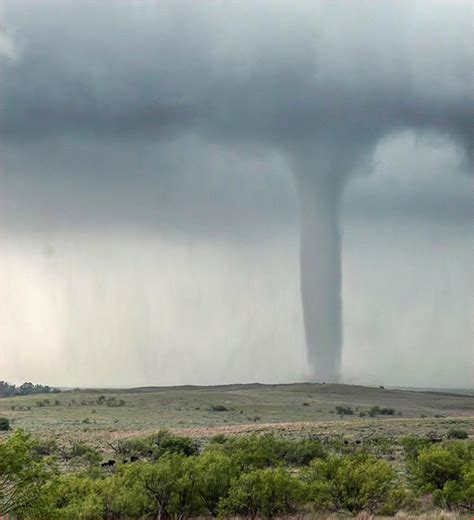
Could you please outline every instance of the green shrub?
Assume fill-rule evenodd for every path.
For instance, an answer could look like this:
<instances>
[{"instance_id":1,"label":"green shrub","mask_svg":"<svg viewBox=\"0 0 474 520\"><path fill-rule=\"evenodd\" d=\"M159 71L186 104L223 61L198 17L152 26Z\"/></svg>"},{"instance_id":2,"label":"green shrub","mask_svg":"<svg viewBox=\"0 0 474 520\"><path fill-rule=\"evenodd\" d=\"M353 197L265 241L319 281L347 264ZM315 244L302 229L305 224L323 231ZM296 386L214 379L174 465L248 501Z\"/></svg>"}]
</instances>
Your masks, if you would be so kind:
<instances>
[{"instance_id":1,"label":"green shrub","mask_svg":"<svg viewBox=\"0 0 474 520\"><path fill-rule=\"evenodd\" d=\"M395 409L391 408L380 408L380 415L394 415L395 413Z\"/></svg>"},{"instance_id":2,"label":"green shrub","mask_svg":"<svg viewBox=\"0 0 474 520\"><path fill-rule=\"evenodd\" d=\"M457 481L461 479L463 470L470 459L469 450L460 445L453 445L441 446L437 445L423 450L417 458L414 468L414 475L419 486L429 492L443 488L447 481Z\"/></svg>"},{"instance_id":3,"label":"green shrub","mask_svg":"<svg viewBox=\"0 0 474 520\"><path fill-rule=\"evenodd\" d=\"M69 456L69 458L74 459L81 459L85 462L92 464L97 464L102 458L99 452L90 446L86 444L82 443L73 443Z\"/></svg>"},{"instance_id":4,"label":"green shrub","mask_svg":"<svg viewBox=\"0 0 474 520\"><path fill-rule=\"evenodd\" d=\"M123 503L125 517L137 518L141 516L163 518L169 517L182 518L190 516L197 516L203 512L203 508L196 491L196 471L194 466L195 462L194 458L178 454L166 454L155 463L139 463L128 466L123 466L118 477L121 481L122 489L128 490ZM134 508L135 512L130 511Z\"/></svg>"},{"instance_id":5,"label":"green shrub","mask_svg":"<svg viewBox=\"0 0 474 520\"><path fill-rule=\"evenodd\" d=\"M468 434L465 430L453 428L449 430L448 429L447 436L449 439L466 439L470 436Z\"/></svg>"},{"instance_id":6,"label":"green shrub","mask_svg":"<svg viewBox=\"0 0 474 520\"><path fill-rule=\"evenodd\" d=\"M254 434L246 437L231 438L220 444L215 443L215 448L222 449L236 464L240 471L246 471L284 465L298 466L308 464L312 459L326 457L326 452L321 443L310 439L290 440L276 437L272 434L260 435Z\"/></svg>"},{"instance_id":7,"label":"green shrub","mask_svg":"<svg viewBox=\"0 0 474 520\"><path fill-rule=\"evenodd\" d=\"M286 441L286 451L283 456L283 460L287 465L294 466L304 466L309 464L313 460L317 458L325 458L327 455L326 451L322 444L318 441L309 439L301 439L299 440Z\"/></svg>"},{"instance_id":8,"label":"green shrub","mask_svg":"<svg viewBox=\"0 0 474 520\"><path fill-rule=\"evenodd\" d=\"M32 443L31 451L32 455L36 460L43 457L52 456L57 454L59 450L58 446L55 440L51 439L52 440L35 439Z\"/></svg>"},{"instance_id":9,"label":"green shrub","mask_svg":"<svg viewBox=\"0 0 474 520\"><path fill-rule=\"evenodd\" d=\"M395 409L391 408L382 408L379 406L373 406L368 412L371 417L374 417L378 415L395 415Z\"/></svg>"},{"instance_id":10,"label":"green shrub","mask_svg":"<svg viewBox=\"0 0 474 520\"><path fill-rule=\"evenodd\" d=\"M425 449L431 446L431 442L427 438L423 438L410 436L409 437L405 437L401 440L401 444L404 450L405 459L409 465L413 463L417 459L419 454Z\"/></svg>"},{"instance_id":11,"label":"green shrub","mask_svg":"<svg viewBox=\"0 0 474 520\"><path fill-rule=\"evenodd\" d=\"M46 491L49 485L56 478L56 468L46 459L37 460L32 454L33 442L29 435L19 430L8 439L0 444L0 516L14 513L21 518L33 513L39 516L44 515L48 494Z\"/></svg>"},{"instance_id":12,"label":"green shrub","mask_svg":"<svg viewBox=\"0 0 474 520\"><path fill-rule=\"evenodd\" d=\"M414 487L421 492L432 493L435 505L446 507L454 507L474 503L473 450L473 445L468 446L456 441L442 445L432 446L421 451L410 467L411 477Z\"/></svg>"},{"instance_id":13,"label":"green shrub","mask_svg":"<svg viewBox=\"0 0 474 520\"><path fill-rule=\"evenodd\" d=\"M156 459L168 453L183 454L181 455L189 456L196 455L199 450L198 446L194 440L188 437L184 437L171 435L168 431L162 430L151 439L154 445L153 456Z\"/></svg>"},{"instance_id":14,"label":"green shrub","mask_svg":"<svg viewBox=\"0 0 474 520\"><path fill-rule=\"evenodd\" d=\"M0 417L0 431L6 431L10 430L10 423L8 418L4 417Z\"/></svg>"},{"instance_id":15,"label":"green shrub","mask_svg":"<svg viewBox=\"0 0 474 520\"><path fill-rule=\"evenodd\" d=\"M446 482L442 490L435 490L433 493L433 501L436 506L452 509L455 508L461 508L464 510L474 511L474 468L465 466L460 479L455 481L451 480Z\"/></svg>"},{"instance_id":16,"label":"green shrub","mask_svg":"<svg viewBox=\"0 0 474 520\"><path fill-rule=\"evenodd\" d=\"M238 515L242 516L271 518L277 515L284 515L296 512L297 506L303 502L303 486L300 480L292 476L285 470L280 468L274 469L266 468L242 474L232 482L228 497L222 499L219 507L220 513L229 516Z\"/></svg>"},{"instance_id":17,"label":"green shrub","mask_svg":"<svg viewBox=\"0 0 474 520\"><path fill-rule=\"evenodd\" d=\"M50 509L48 518L55 518L63 520L74 520L78 519L97 520L104 518L105 508L104 500L98 482L88 477L77 475L70 475L61 477L53 491L50 498Z\"/></svg>"},{"instance_id":18,"label":"green shrub","mask_svg":"<svg viewBox=\"0 0 474 520\"><path fill-rule=\"evenodd\" d=\"M228 411L228 408L223 405L211 405L209 409L210 411L215 412L224 412Z\"/></svg>"},{"instance_id":19,"label":"green shrub","mask_svg":"<svg viewBox=\"0 0 474 520\"><path fill-rule=\"evenodd\" d=\"M308 496L313 505L318 509L347 512L354 514L365 510L373 514L383 508L396 488L395 475L393 470L387 462L364 454L348 456L332 456L325 460L318 460L313 462L308 469L304 471L303 476L308 485Z\"/></svg>"},{"instance_id":20,"label":"green shrub","mask_svg":"<svg viewBox=\"0 0 474 520\"><path fill-rule=\"evenodd\" d=\"M195 468L197 476L196 485L196 491L203 505L212 516L217 516L219 503L222 498L228 496L232 478L236 476L237 472L235 463L230 457L223 453L218 451L207 451L195 460Z\"/></svg>"},{"instance_id":21,"label":"green shrub","mask_svg":"<svg viewBox=\"0 0 474 520\"><path fill-rule=\"evenodd\" d=\"M354 412L350 406L336 406L335 408L337 413L340 415L353 415Z\"/></svg>"},{"instance_id":22,"label":"green shrub","mask_svg":"<svg viewBox=\"0 0 474 520\"><path fill-rule=\"evenodd\" d=\"M116 452L125 458L130 457L144 458L151 457L156 449L156 447L151 438L136 438L134 439L119 440L117 444Z\"/></svg>"},{"instance_id":23,"label":"green shrub","mask_svg":"<svg viewBox=\"0 0 474 520\"><path fill-rule=\"evenodd\" d=\"M216 435L212 437L211 441L212 443L223 444L227 441L228 438L223 434L216 434Z\"/></svg>"}]
</instances>

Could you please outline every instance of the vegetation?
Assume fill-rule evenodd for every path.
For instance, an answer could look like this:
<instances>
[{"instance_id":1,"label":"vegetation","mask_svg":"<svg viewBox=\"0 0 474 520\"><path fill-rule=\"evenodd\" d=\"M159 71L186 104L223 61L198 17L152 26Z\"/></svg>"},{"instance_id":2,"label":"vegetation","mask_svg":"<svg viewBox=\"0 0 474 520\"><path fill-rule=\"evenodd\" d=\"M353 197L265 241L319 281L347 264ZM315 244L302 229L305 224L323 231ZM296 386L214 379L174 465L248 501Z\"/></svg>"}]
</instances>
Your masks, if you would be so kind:
<instances>
[{"instance_id":1,"label":"vegetation","mask_svg":"<svg viewBox=\"0 0 474 520\"><path fill-rule=\"evenodd\" d=\"M451 441L440 445L423 448L412 461L409 467L415 490L426 493L431 493L435 505L451 508L460 507L467 510L474 510L474 444L464 444L460 442Z\"/></svg>"},{"instance_id":2,"label":"vegetation","mask_svg":"<svg viewBox=\"0 0 474 520\"><path fill-rule=\"evenodd\" d=\"M400 511L416 514L435 511L437 507L451 510L453 515L473 509L473 434L472 395L396 391L340 385L303 384L299 385L236 385L232 387L118 390L73 390L54 395L17 395L0 399L0 425L5 425L0 435L0 517L8 511L18 520L98 520L202 517L245 516L267 517L291 515L325 518L329 515L392 515Z\"/></svg>"},{"instance_id":3,"label":"vegetation","mask_svg":"<svg viewBox=\"0 0 474 520\"><path fill-rule=\"evenodd\" d=\"M51 392L55 393L59 392L59 390L46 385L46 386L38 384L35 385L30 382L26 382L18 387L14 384L10 384L4 381L0 381L0 397L9 397L22 396L34 394L51 393Z\"/></svg>"},{"instance_id":4,"label":"vegetation","mask_svg":"<svg viewBox=\"0 0 474 520\"><path fill-rule=\"evenodd\" d=\"M68 450L52 441L37 440L18 429L0 443L0 515L11 513L24 520L49 519L131 519L172 518L181 519L202 516L234 516L269 518L299 513L311 507L318 515L333 512L355 515L361 512L372 514L393 514L411 500L411 507L424 497L431 497L433 505L454 510L474 510L474 444L464 440L448 440L435 444L425 438L405 438L401 444L404 450L404 467L394 465L382 454L391 452L384 443L370 443L365 446L347 445L339 439L323 442L316 439L292 439L269 435L252 435L232 438L221 435L200 445L190 438L177 436L163 430L149 437L133 439L113 446L118 459L102 462L104 454L83 443L75 443Z\"/></svg>"},{"instance_id":5,"label":"vegetation","mask_svg":"<svg viewBox=\"0 0 474 520\"><path fill-rule=\"evenodd\" d=\"M47 498L47 489L54 480L56 475L56 468L49 459L45 458L38 459L33 452L34 443L30 436L18 430L8 440L0 444L0 516L13 512L26 518L38 516L49 506Z\"/></svg>"},{"instance_id":6,"label":"vegetation","mask_svg":"<svg viewBox=\"0 0 474 520\"><path fill-rule=\"evenodd\" d=\"M345 414L331 429L331 434L365 437L367 433L378 435L383 427L384 435L404 436L437 430L444 436L448 429L455 428L474 432L472 397L468 395L441 394L348 386L308 384L289 385L242 385L225 387L141 389L123 390L64 390L59 394L27 395L0 399L0 416L7 417L15 428L21 428L42 436L64 435L77 438L95 443L97 438L116 442L117 437L136 437L161 428L191 428L196 429L221 427L228 431L228 425L238 434L240 428L247 430L249 424L255 424L255 430L262 431L282 430L277 423L286 423L285 430L302 431L299 422L304 423L304 433L322 436L325 432L322 422L333 421L336 406L353 409L353 414ZM369 410L375 406L397 410L394 415L376 415L377 427L371 428ZM210 405L226 407L227 411L213 412ZM113 432L122 432L127 435L111 435ZM426 419L419 423L420 415L425 415ZM36 401L42 401L42 405L36 405ZM306 401L311 406L303 406Z\"/></svg>"},{"instance_id":7,"label":"vegetation","mask_svg":"<svg viewBox=\"0 0 474 520\"><path fill-rule=\"evenodd\" d=\"M467 439L468 435L467 431L460 429L455 428L451 428L447 433L447 437L450 439Z\"/></svg>"},{"instance_id":8,"label":"vegetation","mask_svg":"<svg viewBox=\"0 0 474 520\"><path fill-rule=\"evenodd\" d=\"M336 406L336 413L340 414L341 415L353 415L354 412L350 406Z\"/></svg>"},{"instance_id":9,"label":"vegetation","mask_svg":"<svg viewBox=\"0 0 474 520\"><path fill-rule=\"evenodd\" d=\"M325 460L314 461L304 473L305 480L308 484L308 497L317 509L356 514L362 511L373 513L380 511L387 503L390 496L397 488L395 472L386 461L377 459L364 453L349 456L334 455Z\"/></svg>"},{"instance_id":10,"label":"vegetation","mask_svg":"<svg viewBox=\"0 0 474 520\"><path fill-rule=\"evenodd\" d=\"M378 415L394 415L395 413L395 409L393 408L381 407L377 405L372 407L369 411L369 416L374 417Z\"/></svg>"},{"instance_id":11,"label":"vegetation","mask_svg":"<svg viewBox=\"0 0 474 520\"><path fill-rule=\"evenodd\" d=\"M303 484L301 480L291 475L287 470L280 468L273 469L267 468L244 473L233 480L228 495L221 500L219 510L228 517L238 515L254 518L258 517L269 518L276 516L294 513L303 501L304 497Z\"/></svg>"}]
</instances>

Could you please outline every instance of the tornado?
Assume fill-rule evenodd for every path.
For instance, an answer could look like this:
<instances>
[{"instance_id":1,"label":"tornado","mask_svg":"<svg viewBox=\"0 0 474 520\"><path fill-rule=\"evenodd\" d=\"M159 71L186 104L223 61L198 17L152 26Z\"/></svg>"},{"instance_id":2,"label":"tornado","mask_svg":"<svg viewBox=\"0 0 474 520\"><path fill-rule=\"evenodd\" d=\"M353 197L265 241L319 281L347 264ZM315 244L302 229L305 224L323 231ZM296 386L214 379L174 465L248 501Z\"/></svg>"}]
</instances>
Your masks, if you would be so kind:
<instances>
[{"instance_id":1,"label":"tornado","mask_svg":"<svg viewBox=\"0 0 474 520\"><path fill-rule=\"evenodd\" d=\"M321 382L338 382L341 377L341 364L343 340L342 325L342 314L341 233L340 214L341 198L345 176L340 174L342 166L337 157L326 157L325 160L313 160L293 161L293 170L299 199L300 217L300 283L308 362L311 378Z\"/></svg>"}]
</instances>

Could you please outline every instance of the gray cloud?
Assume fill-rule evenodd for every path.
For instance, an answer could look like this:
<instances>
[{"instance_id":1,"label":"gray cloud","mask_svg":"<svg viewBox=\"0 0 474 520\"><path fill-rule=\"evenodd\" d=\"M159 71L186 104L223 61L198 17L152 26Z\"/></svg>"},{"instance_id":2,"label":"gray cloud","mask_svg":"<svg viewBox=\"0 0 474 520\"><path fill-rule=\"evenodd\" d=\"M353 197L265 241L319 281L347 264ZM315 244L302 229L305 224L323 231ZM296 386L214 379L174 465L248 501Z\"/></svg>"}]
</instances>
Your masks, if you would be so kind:
<instances>
[{"instance_id":1,"label":"gray cloud","mask_svg":"<svg viewBox=\"0 0 474 520\"><path fill-rule=\"evenodd\" d=\"M156 234L173 240L177 235L233 244L269 242L279 236L297 234L297 187L292 184L292 171L304 180L322 175L338 192L348 184L341 204L345 222L360 220L370 226L373 222L412 220L466 227L472 208L469 177L472 167L472 9L470 1L399 0L392 2L355 1L351 3L328 1L217 2L166 1L120 2L109 0L5 0L0 11L0 233L14 242L19 236L68 232L74 234L111 232Z\"/></svg>"},{"instance_id":2,"label":"gray cloud","mask_svg":"<svg viewBox=\"0 0 474 520\"><path fill-rule=\"evenodd\" d=\"M5 3L3 24L13 28L23 59L4 69L2 81L2 135L4 139L22 133L39 136L68 132L101 133L119 136L128 131L143 138L142 132L159 135L163 128L173 124L188 129L197 126L223 138L222 133L252 139L258 136L264 141L291 141L331 130L335 136L373 134L401 125L432 126L463 135L469 128L470 93L470 2L397 1L391 5L360 1L352 13L340 2L300 2L296 11L288 2L222 5L217 3L165 2L147 8L133 3L83 2L48 0L40 4L23 0Z\"/></svg>"},{"instance_id":3,"label":"gray cloud","mask_svg":"<svg viewBox=\"0 0 474 520\"><path fill-rule=\"evenodd\" d=\"M361 0L350 11L342 2L299 2L297 10L287 2L241 2L233 4L179 2L141 3L48 1L5 1L1 21L18 49L19 59L1 64L0 101L1 172L23 178L22 184L35 183L35 176L53 184L56 198L68 205L68 188L87 205L92 181L98 194L114 190L114 198L126 201L127 193L116 186L130 184L146 198L152 190L169 198L184 196L174 177L182 174L183 162L199 163L196 179L203 171L216 170L212 142L239 152L237 162L248 163L254 153L279 154L292 165L295 157L319 164L325 159L341 162L339 172L370 167L368 161L381 138L406 128L443 134L469 158L472 138L471 103L470 2L402 1L378 4ZM150 201L138 220L144 225L157 219ZM103 222L107 204L105 199L98 214ZM110 212L110 225L116 219L115 211ZM207 162L200 150L207 149Z\"/></svg>"}]
</instances>

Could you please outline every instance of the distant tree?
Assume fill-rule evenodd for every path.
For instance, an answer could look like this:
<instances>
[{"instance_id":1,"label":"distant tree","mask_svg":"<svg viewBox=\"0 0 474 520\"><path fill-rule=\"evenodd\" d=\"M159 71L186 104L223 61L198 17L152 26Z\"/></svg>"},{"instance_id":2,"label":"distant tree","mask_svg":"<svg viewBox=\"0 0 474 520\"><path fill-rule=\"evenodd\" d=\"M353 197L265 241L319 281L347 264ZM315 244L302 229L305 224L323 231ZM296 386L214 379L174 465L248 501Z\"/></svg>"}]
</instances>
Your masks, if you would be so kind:
<instances>
[{"instance_id":1,"label":"distant tree","mask_svg":"<svg viewBox=\"0 0 474 520\"><path fill-rule=\"evenodd\" d=\"M19 387L18 392L19 395L28 395L34 393L35 393L35 386L30 382L25 382Z\"/></svg>"},{"instance_id":2,"label":"distant tree","mask_svg":"<svg viewBox=\"0 0 474 520\"><path fill-rule=\"evenodd\" d=\"M4 381L0 381L0 397L8 397L28 395L34 394L45 393L50 393L52 392L57 393L61 391L58 389L52 389L49 385L44 385L34 384L30 382L26 382L21 385L17 387Z\"/></svg>"}]
</instances>

